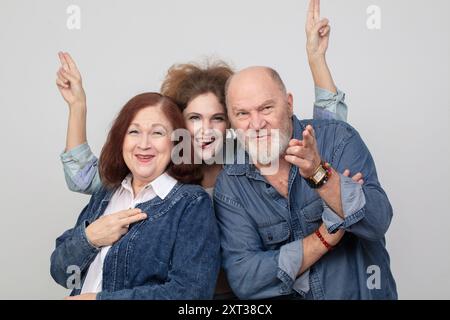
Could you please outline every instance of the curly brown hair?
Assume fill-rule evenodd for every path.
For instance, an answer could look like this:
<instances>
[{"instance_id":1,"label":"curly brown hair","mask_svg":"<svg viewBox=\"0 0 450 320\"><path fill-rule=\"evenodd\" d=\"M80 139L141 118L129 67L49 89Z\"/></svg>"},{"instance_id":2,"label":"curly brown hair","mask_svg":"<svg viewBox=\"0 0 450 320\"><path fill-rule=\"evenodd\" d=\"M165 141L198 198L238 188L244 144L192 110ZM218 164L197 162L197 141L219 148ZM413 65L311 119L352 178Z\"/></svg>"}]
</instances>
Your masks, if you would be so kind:
<instances>
[{"instance_id":1,"label":"curly brown hair","mask_svg":"<svg viewBox=\"0 0 450 320\"><path fill-rule=\"evenodd\" d=\"M175 64L169 69L165 79L161 87L161 93L166 96L172 98L182 111L186 108L189 102L200 95L208 93L213 93L225 109L226 104L225 95L225 85L227 81L234 73L231 67L226 63L220 60L212 62L206 62L204 66L195 63L181 64Z\"/></svg>"}]
</instances>

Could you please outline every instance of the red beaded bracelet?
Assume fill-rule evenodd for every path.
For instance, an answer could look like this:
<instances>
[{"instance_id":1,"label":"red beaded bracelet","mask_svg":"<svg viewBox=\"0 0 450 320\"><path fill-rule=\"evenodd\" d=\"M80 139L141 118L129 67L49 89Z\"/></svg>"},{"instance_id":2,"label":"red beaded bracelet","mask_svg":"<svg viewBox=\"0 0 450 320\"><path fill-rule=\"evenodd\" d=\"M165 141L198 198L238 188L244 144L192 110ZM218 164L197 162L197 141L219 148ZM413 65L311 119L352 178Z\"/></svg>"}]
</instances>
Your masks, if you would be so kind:
<instances>
[{"instance_id":1,"label":"red beaded bracelet","mask_svg":"<svg viewBox=\"0 0 450 320\"><path fill-rule=\"evenodd\" d=\"M315 233L320 240L323 244L329 251L333 249L333 245L332 247L323 237L318 228L315 232Z\"/></svg>"}]
</instances>

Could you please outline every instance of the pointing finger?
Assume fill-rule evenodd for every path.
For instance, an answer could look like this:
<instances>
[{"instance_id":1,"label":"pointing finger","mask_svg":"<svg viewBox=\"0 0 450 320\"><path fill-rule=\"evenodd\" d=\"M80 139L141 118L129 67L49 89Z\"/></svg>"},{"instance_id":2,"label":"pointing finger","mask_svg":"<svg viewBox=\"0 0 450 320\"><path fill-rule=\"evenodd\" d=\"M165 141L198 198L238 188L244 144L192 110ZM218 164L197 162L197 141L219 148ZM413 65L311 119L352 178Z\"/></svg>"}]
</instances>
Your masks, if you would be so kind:
<instances>
[{"instance_id":1,"label":"pointing finger","mask_svg":"<svg viewBox=\"0 0 450 320\"><path fill-rule=\"evenodd\" d=\"M68 52L64 53L65 60L66 60L71 70L76 73L79 74L79 71L77 66L74 60Z\"/></svg>"},{"instance_id":2,"label":"pointing finger","mask_svg":"<svg viewBox=\"0 0 450 320\"><path fill-rule=\"evenodd\" d=\"M120 220L122 226L130 225L136 222L143 220L147 218L147 215L144 213L140 213Z\"/></svg>"},{"instance_id":3,"label":"pointing finger","mask_svg":"<svg viewBox=\"0 0 450 320\"><path fill-rule=\"evenodd\" d=\"M303 138L304 146L307 148L313 148L314 146L314 139L310 131L308 130L304 130L303 133Z\"/></svg>"},{"instance_id":4,"label":"pointing finger","mask_svg":"<svg viewBox=\"0 0 450 320\"><path fill-rule=\"evenodd\" d=\"M316 22L319 21L320 17L320 0L315 0L314 14L314 18Z\"/></svg>"},{"instance_id":5,"label":"pointing finger","mask_svg":"<svg viewBox=\"0 0 450 320\"><path fill-rule=\"evenodd\" d=\"M139 214L143 211L142 210L138 208L134 208L136 209L132 209L121 211L117 213L116 213L119 219L125 219L132 216Z\"/></svg>"},{"instance_id":6,"label":"pointing finger","mask_svg":"<svg viewBox=\"0 0 450 320\"><path fill-rule=\"evenodd\" d=\"M291 139L289 143L289 146L301 146L303 145L302 141L301 141L297 139Z\"/></svg>"}]
</instances>

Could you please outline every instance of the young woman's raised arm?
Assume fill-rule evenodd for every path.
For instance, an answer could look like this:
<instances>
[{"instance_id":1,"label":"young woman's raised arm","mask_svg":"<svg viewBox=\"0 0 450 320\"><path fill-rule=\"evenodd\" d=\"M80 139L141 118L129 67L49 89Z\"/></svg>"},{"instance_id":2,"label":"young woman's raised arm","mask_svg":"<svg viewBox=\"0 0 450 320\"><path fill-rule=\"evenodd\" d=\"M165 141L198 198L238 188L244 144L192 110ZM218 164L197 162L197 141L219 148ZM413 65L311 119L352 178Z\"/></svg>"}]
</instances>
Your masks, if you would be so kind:
<instances>
[{"instance_id":1,"label":"young woman's raised arm","mask_svg":"<svg viewBox=\"0 0 450 320\"><path fill-rule=\"evenodd\" d=\"M61 155L61 160L63 165L67 186L73 191L87 194L91 194L100 189L101 183L98 171L97 164L98 159L92 152L87 144L86 125L87 106L86 105L86 96L82 84L81 75L72 57L67 53L60 52L58 55L60 60L61 66L57 73L56 84L62 96L69 107L69 116L65 150Z\"/></svg>"},{"instance_id":2,"label":"young woman's raised arm","mask_svg":"<svg viewBox=\"0 0 450 320\"><path fill-rule=\"evenodd\" d=\"M329 68L326 61L326 52L328 47L331 29L327 18L320 19L320 0L310 0L305 27L307 38L306 48L308 57L308 60L315 86L314 119L335 119L345 121L347 120L347 106L344 101L346 95L338 89L334 82Z\"/></svg>"}]
</instances>

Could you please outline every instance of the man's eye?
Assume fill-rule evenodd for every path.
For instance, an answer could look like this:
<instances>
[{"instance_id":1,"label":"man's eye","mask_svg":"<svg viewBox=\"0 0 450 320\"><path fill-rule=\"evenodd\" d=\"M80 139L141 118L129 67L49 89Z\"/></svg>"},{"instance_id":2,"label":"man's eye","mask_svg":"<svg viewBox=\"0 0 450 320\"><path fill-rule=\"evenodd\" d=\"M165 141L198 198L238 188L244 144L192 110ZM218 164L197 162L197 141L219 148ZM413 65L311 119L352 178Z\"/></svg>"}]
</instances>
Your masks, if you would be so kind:
<instances>
[{"instance_id":1,"label":"man's eye","mask_svg":"<svg viewBox=\"0 0 450 320\"><path fill-rule=\"evenodd\" d=\"M239 116L243 116L247 114L244 112L239 112L235 115Z\"/></svg>"}]
</instances>

